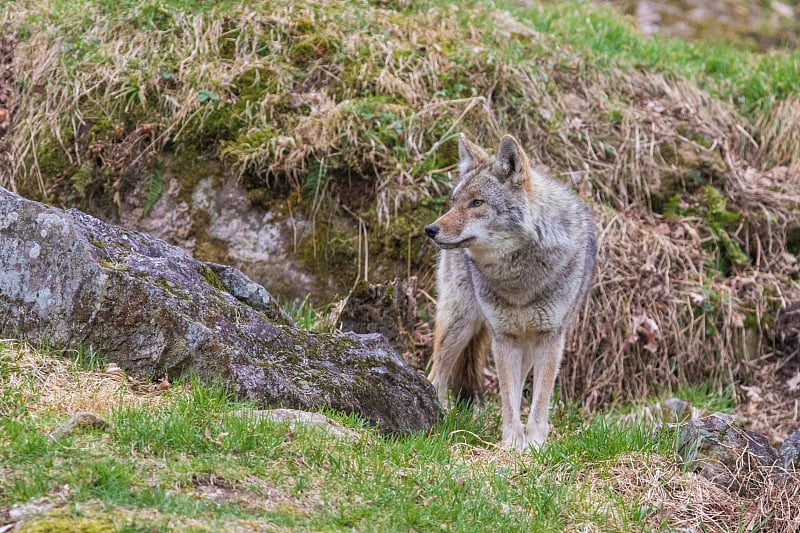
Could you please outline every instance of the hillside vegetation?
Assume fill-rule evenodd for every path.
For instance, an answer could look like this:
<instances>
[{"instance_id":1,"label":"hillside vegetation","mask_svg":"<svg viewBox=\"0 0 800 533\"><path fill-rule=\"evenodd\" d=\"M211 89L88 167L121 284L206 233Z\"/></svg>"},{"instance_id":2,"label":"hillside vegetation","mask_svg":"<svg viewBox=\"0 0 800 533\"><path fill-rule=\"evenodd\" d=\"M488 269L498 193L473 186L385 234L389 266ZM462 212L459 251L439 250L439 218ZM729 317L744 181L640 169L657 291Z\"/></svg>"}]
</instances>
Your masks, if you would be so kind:
<instances>
[{"instance_id":1,"label":"hillside vegetation","mask_svg":"<svg viewBox=\"0 0 800 533\"><path fill-rule=\"evenodd\" d=\"M574 404L557 404L554 416L554 439L542 454L521 455L498 448L496 411L454 411L430 434L390 438L362 426L356 418L330 414L350 437L334 437L319 429L262 420L239 411L252 406L235 402L225 391L195 382L146 384L103 362L101 355L84 352L58 353L8 341L0 341L0 524L10 523L19 532L81 533L175 531L491 531L673 531L678 528L694 531L794 531L799 485L768 485L763 494L743 497L732 494L683 468L674 453L675 431L664 428L654 436L650 427L622 424L617 410L587 421ZM88 409L107 420L104 428L79 428L62 437L50 436L71 414ZM729 410L731 398L684 389L682 395L705 403L697 407Z\"/></svg>"},{"instance_id":2,"label":"hillside vegetation","mask_svg":"<svg viewBox=\"0 0 800 533\"><path fill-rule=\"evenodd\" d=\"M796 531L800 484L761 480L754 494L733 494L688 471L676 455L676 431L625 422L625 415L672 393L690 401L701 412L737 410L777 442L797 427L800 390L784 384L800 367L783 309L800 301L800 51L752 49L644 36L630 18L586 2L441 1L375 0L245 2L240 0L0 0L0 186L61 206L76 207L115 223L134 210L146 213L170 193L189 203L201 179L236 180L246 189L249 207L309 221L310 230L294 243L298 260L344 295L358 278L377 282L413 273L432 298L435 250L420 231L445 209L457 162L456 134L462 132L492 151L504 133L517 135L539 168L571 186L593 208L599 236L599 271L563 365L553 409L551 439L543 452L522 456L497 448L498 418L491 394L486 406L454 410L430 434L386 438L351 417L328 413L353 439L341 441L315 429L265 421L239 413L250 408L225 391L192 381L143 383L88 348L72 352L0 339L0 523L20 531L478 531ZM302 326L313 329L332 295L322 292L285 305ZM71 414L88 409L107 420L104 427L50 436ZM208 222L199 208L191 213L198 228ZM432 315L432 303L420 305L420 322ZM198 259L220 260L198 247Z\"/></svg>"},{"instance_id":3,"label":"hillside vegetation","mask_svg":"<svg viewBox=\"0 0 800 533\"><path fill-rule=\"evenodd\" d=\"M152 206L163 193L165 171L177 178L188 197L199 179L220 169L241 179L254 206L281 200L313 220L313 233L297 246L307 267L334 277L342 292L367 271L371 280L409 272L420 275L422 287L431 291L434 251L419 231L443 210L457 157L455 134L463 132L491 149L504 132L516 134L541 169L570 184L594 207L600 240L599 274L566 359L559 385L563 397L581 399L591 409L608 400L637 398L686 382L708 381L722 388L751 375L750 361L772 352L780 308L798 297L797 255L800 250L798 195L800 51L760 52L642 36L629 19L580 1L525 8L512 3L416 1L241 2L57 0L45 4L31 1L3 3L0 25L15 36L13 75L17 90L12 128L4 135L0 185L53 203L76 206L113 221L125 205Z\"/></svg>"}]
</instances>

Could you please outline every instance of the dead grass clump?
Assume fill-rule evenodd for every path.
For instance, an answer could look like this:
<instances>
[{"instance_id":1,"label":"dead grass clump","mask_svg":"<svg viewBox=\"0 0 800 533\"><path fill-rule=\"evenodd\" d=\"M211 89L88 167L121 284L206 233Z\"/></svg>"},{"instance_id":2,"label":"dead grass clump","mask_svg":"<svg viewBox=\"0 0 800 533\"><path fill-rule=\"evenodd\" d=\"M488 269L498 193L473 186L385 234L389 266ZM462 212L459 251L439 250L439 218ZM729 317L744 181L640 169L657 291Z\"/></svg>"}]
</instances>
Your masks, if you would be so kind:
<instances>
[{"instance_id":1,"label":"dead grass clump","mask_svg":"<svg viewBox=\"0 0 800 533\"><path fill-rule=\"evenodd\" d=\"M505 467L526 467L537 468L536 464L526 464L526 456L515 450L511 450L497 443L480 440L480 445L474 445L462 442L451 445L451 454L456 464L464 464L476 470L486 469L493 470ZM471 437L478 439L477 435L472 434Z\"/></svg>"},{"instance_id":2,"label":"dead grass clump","mask_svg":"<svg viewBox=\"0 0 800 533\"><path fill-rule=\"evenodd\" d=\"M682 471L679 465L663 457L652 455L644 457L633 455L618 459L618 464L610 468L611 483L626 498L647 506L651 510L649 521L656 527L666 525L671 528L693 531L707 531L724 533L735 530L744 512L744 503L736 497L696 474Z\"/></svg>"},{"instance_id":3,"label":"dead grass clump","mask_svg":"<svg viewBox=\"0 0 800 533\"><path fill-rule=\"evenodd\" d=\"M796 476L787 481L777 481L770 479L766 484L762 492L751 505L750 509L749 518L746 529L753 530L761 526L763 531L782 533L797 532L800 528L800 477Z\"/></svg>"},{"instance_id":4,"label":"dead grass clump","mask_svg":"<svg viewBox=\"0 0 800 533\"><path fill-rule=\"evenodd\" d=\"M762 115L757 125L762 135L760 150L766 166L788 166L796 176L800 163L800 97L793 95L784 100L776 102L767 113Z\"/></svg>"},{"instance_id":5,"label":"dead grass clump","mask_svg":"<svg viewBox=\"0 0 800 533\"><path fill-rule=\"evenodd\" d=\"M622 142L614 146L614 158L591 140L604 137L586 135L585 152L574 156L588 163L585 175L593 181L596 197L619 208L619 212L606 209L597 213L599 238L599 270L590 302L584 311L561 378L568 396L584 398L590 408L611 397L635 398L687 381L710 380L721 385L748 377L756 367L748 362L771 350L771 338L779 309L800 295L796 281L797 261L785 248L790 225L800 216L795 180L786 169L756 170L757 158L750 153L755 142L746 132L734 111L690 86L666 82L663 78L635 74L627 77L636 104L623 112L636 119L621 122ZM633 176L621 167L634 169Z\"/></svg>"},{"instance_id":6,"label":"dead grass clump","mask_svg":"<svg viewBox=\"0 0 800 533\"><path fill-rule=\"evenodd\" d=\"M560 378L564 393L569 397L582 397L591 410L610 396L627 399L644 397L683 382L710 379L718 383L731 383L751 370L742 362L759 356L765 349L762 333L748 328L748 317L752 325L780 305L783 287L781 278L770 272L734 272L726 278L708 273L707 264L710 256L697 232L703 230L703 220L667 219L637 210L621 212L607 210L597 213L599 242L598 273L591 296L576 325L574 339L567 352Z\"/></svg>"},{"instance_id":7,"label":"dead grass clump","mask_svg":"<svg viewBox=\"0 0 800 533\"><path fill-rule=\"evenodd\" d=\"M786 533L796 531L800 525L800 478L793 477L786 481L776 481L772 476L761 476L758 491L752 496L743 497L727 491L715 485L711 481L691 472L685 472L677 461L654 455L642 456L632 455L617 459L610 469L611 481L614 486L626 499L648 507L651 511L648 520L654 526L696 532L704 531L721 532L752 530Z\"/></svg>"},{"instance_id":8,"label":"dead grass clump","mask_svg":"<svg viewBox=\"0 0 800 533\"><path fill-rule=\"evenodd\" d=\"M746 423L747 428L765 434L774 445L779 445L800 426L800 361L784 360L773 361L762 358L752 364L754 377L750 385L742 386L743 400L737 407L737 417Z\"/></svg>"},{"instance_id":9,"label":"dead grass clump","mask_svg":"<svg viewBox=\"0 0 800 533\"><path fill-rule=\"evenodd\" d=\"M732 107L712 98L706 93L687 83L666 80L663 75L632 72L599 73L577 60L573 68L555 68L552 73L559 90L552 91L520 66L511 70L505 84L522 92L521 99L497 90L494 95L495 111L505 129L520 133L525 146L531 148L536 158L565 179L590 181L602 201L620 210L635 205L660 211L663 202L671 195L698 188L700 183L722 181L725 172L722 149L745 153L749 139L744 127L745 122ZM537 103L531 113L520 113L518 107L522 99ZM695 184L685 176L690 171L695 178Z\"/></svg>"},{"instance_id":10,"label":"dead grass clump","mask_svg":"<svg viewBox=\"0 0 800 533\"><path fill-rule=\"evenodd\" d=\"M0 357L9 370L0 375L0 384L3 390L16 391L21 395L20 399L27 412L35 414L57 413L68 414L84 411L105 416L122 406L133 408L156 408L171 402L173 397L163 393L166 388L151 384L126 375L118 366L112 364L102 371L83 371L75 362L63 357L56 357L36 350L24 343L11 340L0 340Z\"/></svg>"}]
</instances>

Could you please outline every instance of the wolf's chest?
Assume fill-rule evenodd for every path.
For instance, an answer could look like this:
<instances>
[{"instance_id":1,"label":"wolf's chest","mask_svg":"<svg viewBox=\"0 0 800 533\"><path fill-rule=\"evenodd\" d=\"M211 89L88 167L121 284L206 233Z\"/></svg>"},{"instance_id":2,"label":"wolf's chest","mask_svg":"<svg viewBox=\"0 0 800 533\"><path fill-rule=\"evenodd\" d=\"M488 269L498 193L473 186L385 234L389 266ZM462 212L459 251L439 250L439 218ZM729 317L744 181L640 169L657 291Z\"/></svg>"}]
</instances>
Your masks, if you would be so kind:
<instances>
[{"instance_id":1,"label":"wolf's chest","mask_svg":"<svg viewBox=\"0 0 800 533\"><path fill-rule=\"evenodd\" d=\"M473 283L478 303L487 322L495 332L518 336L525 336L557 328L561 320L558 308L548 292L543 292L535 279L516 278L506 279L489 279L476 273Z\"/></svg>"},{"instance_id":2,"label":"wolf's chest","mask_svg":"<svg viewBox=\"0 0 800 533\"><path fill-rule=\"evenodd\" d=\"M557 310L549 302L521 307L510 307L497 304L491 301L483 301L479 298L481 309L487 322L495 334L502 334L518 338L531 337L541 332L554 330L560 328L561 320L557 314Z\"/></svg>"}]
</instances>

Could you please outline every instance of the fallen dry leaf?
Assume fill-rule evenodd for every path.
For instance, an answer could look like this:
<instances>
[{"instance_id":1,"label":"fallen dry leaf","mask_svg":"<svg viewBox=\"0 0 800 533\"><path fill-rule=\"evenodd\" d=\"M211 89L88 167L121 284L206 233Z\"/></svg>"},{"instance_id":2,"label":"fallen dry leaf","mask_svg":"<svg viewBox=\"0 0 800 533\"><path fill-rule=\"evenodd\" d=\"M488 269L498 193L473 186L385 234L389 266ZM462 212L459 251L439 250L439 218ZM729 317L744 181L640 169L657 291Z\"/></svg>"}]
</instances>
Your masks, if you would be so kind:
<instances>
[{"instance_id":1,"label":"fallen dry leaf","mask_svg":"<svg viewBox=\"0 0 800 533\"><path fill-rule=\"evenodd\" d=\"M634 329L637 334L644 335L647 341L644 347L647 351L655 352L659 345L659 328L656 322L643 311L641 313L634 316Z\"/></svg>"},{"instance_id":2,"label":"fallen dry leaf","mask_svg":"<svg viewBox=\"0 0 800 533\"><path fill-rule=\"evenodd\" d=\"M205 427L204 432L204 438L208 441L218 446L219 447L223 446L222 438L223 439L230 433L226 432L220 433L216 438L212 437L209 427Z\"/></svg>"},{"instance_id":3,"label":"fallen dry leaf","mask_svg":"<svg viewBox=\"0 0 800 533\"><path fill-rule=\"evenodd\" d=\"M693 305L698 306L702 305L706 299L704 295L697 293L689 293L689 296L691 301Z\"/></svg>"},{"instance_id":4,"label":"fallen dry leaf","mask_svg":"<svg viewBox=\"0 0 800 533\"><path fill-rule=\"evenodd\" d=\"M125 371L117 364L112 362L108 364L104 371L107 376L117 378L125 378L126 376Z\"/></svg>"},{"instance_id":5,"label":"fallen dry leaf","mask_svg":"<svg viewBox=\"0 0 800 533\"><path fill-rule=\"evenodd\" d=\"M154 384L151 388L151 392L158 392L167 390L171 388L171 384L166 374L163 378L158 384Z\"/></svg>"},{"instance_id":6,"label":"fallen dry leaf","mask_svg":"<svg viewBox=\"0 0 800 533\"><path fill-rule=\"evenodd\" d=\"M790 392L794 392L800 388L800 371L798 371L796 375L788 380L786 382Z\"/></svg>"},{"instance_id":7,"label":"fallen dry leaf","mask_svg":"<svg viewBox=\"0 0 800 533\"><path fill-rule=\"evenodd\" d=\"M761 389L757 386L741 386L741 389L745 391L749 400L752 402L761 402L763 399L761 395Z\"/></svg>"}]
</instances>

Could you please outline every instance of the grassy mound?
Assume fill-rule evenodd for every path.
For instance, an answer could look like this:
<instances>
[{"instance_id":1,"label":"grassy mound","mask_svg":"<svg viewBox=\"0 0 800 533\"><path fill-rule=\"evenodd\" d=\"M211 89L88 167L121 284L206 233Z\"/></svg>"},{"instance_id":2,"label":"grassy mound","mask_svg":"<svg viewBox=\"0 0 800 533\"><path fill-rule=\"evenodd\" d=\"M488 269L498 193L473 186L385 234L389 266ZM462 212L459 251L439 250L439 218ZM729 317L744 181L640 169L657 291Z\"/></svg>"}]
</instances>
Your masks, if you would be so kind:
<instances>
[{"instance_id":1,"label":"grassy mound","mask_svg":"<svg viewBox=\"0 0 800 533\"><path fill-rule=\"evenodd\" d=\"M243 407L221 390L190 382L149 388L88 354L57 354L14 342L2 341L0 353L0 523L16 523L14 531L38 532L173 531L376 531L476 531L661 531L681 528L721 532L762 527L775 532L790 531L797 525L798 483L769 487L759 496L737 497L682 469L674 453L675 434L665 429L654 438L651 427L621 424L615 411L586 422L574 404L557 405L552 444L542 453L527 457L496 448L497 412L492 408L478 415L456 410L431 434L397 438L382 437L353 418L336 417L357 436L354 442L339 441L317 429L243 417L234 413ZM88 408L108 421L106 429L81 429L56 439L48 435L76 411ZM730 398L701 394L709 409L730 409Z\"/></svg>"},{"instance_id":2,"label":"grassy mound","mask_svg":"<svg viewBox=\"0 0 800 533\"><path fill-rule=\"evenodd\" d=\"M560 391L593 407L610 399L639 397L686 382L710 380L721 387L747 377L751 361L769 352L780 306L798 298L800 235L798 123L800 52L760 52L641 36L627 19L580 1L524 9L513 3L417 1L272 2L261 4L238 2L61 0L46 4L23 2L1 8L0 23L16 32L13 72L18 91L0 173L0 184L52 202L81 206L112 219L123 201L152 206L162 193L165 164L189 192L211 162L239 177L254 197L290 195L315 223L314 233L300 251L309 266L339 274L340 287L350 285L354 277L419 273L423 288L431 288L434 251L419 230L443 210L457 155L454 136L462 130L484 145L493 146L504 132L513 132L545 171L569 183L594 207L600 238L600 271L563 368Z\"/></svg>"}]
</instances>

